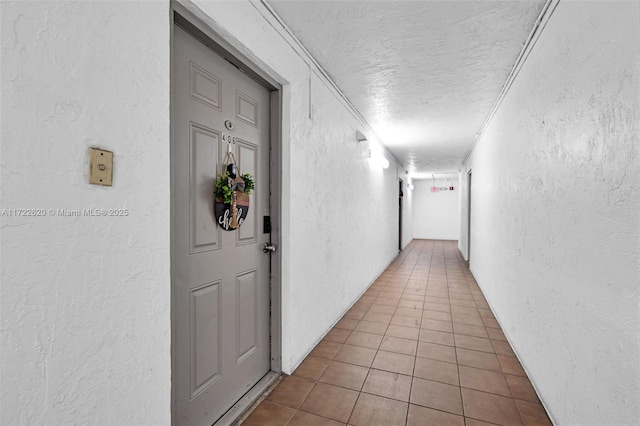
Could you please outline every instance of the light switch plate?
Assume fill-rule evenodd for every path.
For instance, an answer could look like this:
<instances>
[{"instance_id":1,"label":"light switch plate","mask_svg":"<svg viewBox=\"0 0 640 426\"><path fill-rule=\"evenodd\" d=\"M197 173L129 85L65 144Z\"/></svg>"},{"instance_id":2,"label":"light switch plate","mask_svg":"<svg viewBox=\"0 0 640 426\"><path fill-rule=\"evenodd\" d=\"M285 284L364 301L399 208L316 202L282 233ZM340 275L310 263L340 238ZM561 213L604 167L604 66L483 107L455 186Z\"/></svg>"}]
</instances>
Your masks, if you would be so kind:
<instances>
[{"instance_id":1,"label":"light switch plate","mask_svg":"<svg viewBox=\"0 0 640 426\"><path fill-rule=\"evenodd\" d=\"M112 186L113 155L112 152L90 147L90 166L89 183L106 186Z\"/></svg>"}]
</instances>

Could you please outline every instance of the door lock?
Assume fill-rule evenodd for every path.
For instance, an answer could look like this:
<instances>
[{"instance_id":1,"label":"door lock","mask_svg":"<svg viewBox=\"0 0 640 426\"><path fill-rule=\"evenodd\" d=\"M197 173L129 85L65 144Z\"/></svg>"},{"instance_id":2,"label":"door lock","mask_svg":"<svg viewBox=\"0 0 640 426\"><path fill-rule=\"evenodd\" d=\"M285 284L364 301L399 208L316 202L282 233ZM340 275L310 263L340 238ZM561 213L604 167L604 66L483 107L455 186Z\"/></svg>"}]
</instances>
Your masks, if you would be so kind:
<instances>
[{"instance_id":1,"label":"door lock","mask_svg":"<svg viewBox=\"0 0 640 426\"><path fill-rule=\"evenodd\" d=\"M274 244L267 243L265 242L263 246L263 252L265 253L269 253L269 252L273 253L276 252L277 248Z\"/></svg>"}]
</instances>

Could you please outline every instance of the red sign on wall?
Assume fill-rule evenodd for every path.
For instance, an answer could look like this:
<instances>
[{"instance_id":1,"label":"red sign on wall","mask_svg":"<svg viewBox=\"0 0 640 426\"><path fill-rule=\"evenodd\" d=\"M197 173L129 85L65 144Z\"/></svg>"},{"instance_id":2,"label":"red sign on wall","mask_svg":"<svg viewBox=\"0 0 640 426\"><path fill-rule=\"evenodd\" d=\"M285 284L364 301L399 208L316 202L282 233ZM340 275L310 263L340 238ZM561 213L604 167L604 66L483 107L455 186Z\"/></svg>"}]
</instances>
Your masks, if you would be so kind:
<instances>
[{"instance_id":1,"label":"red sign on wall","mask_svg":"<svg viewBox=\"0 0 640 426\"><path fill-rule=\"evenodd\" d=\"M453 186L448 187L440 187L432 186L431 188L431 192L451 191L455 190Z\"/></svg>"}]
</instances>

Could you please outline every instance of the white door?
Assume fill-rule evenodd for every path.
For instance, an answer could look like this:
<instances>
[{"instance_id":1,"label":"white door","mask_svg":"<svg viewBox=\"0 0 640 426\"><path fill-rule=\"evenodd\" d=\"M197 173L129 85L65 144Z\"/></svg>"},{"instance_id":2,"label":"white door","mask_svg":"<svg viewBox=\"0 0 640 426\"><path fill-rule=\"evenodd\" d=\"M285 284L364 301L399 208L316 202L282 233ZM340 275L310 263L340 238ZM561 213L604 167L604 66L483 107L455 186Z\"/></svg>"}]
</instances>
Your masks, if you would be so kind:
<instances>
[{"instance_id":1,"label":"white door","mask_svg":"<svg viewBox=\"0 0 640 426\"><path fill-rule=\"evenodd\" d=\"M270 370L270 329L269 290L270 256L262 251L262 245L270 240L270 235L263 232L263 216L269 216L269 94L267 90L179 27L174 27L173 87L172 189L172 422L179 425L211 425ZM255 181L248 214L240 228L234 231L225 231L216 223L214 211L214 186L216 175L220 173L228 147L222 133L237 138L232 148L237 159L240 173L251 173ZM232 124L233 130L224 127L227 120Z\"/></svg>"}]
</instances>

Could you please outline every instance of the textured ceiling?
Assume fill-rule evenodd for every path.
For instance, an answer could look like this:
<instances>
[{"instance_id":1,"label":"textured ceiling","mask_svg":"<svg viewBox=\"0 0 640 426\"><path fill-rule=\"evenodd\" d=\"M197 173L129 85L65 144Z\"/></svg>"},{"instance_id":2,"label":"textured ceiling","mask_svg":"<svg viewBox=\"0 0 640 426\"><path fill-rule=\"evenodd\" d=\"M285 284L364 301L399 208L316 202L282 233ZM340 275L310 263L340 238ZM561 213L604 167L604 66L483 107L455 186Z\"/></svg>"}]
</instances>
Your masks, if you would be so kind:
<instances>
[{"instance_id":1,"label":"textured ceiling","mask_svg":"<svg viewBox=\"0 0 640 426\"><path fill-rule=\"evenodd\" d=\"M458 170L498 96L544 4L544 0L491 1L282 1L267 1L290 29L325 70L389 148L410 170L416 178L433 172Z\"/></svg>"}]
</instances>

